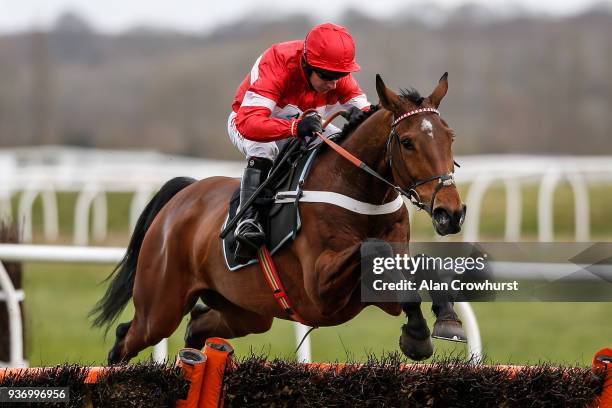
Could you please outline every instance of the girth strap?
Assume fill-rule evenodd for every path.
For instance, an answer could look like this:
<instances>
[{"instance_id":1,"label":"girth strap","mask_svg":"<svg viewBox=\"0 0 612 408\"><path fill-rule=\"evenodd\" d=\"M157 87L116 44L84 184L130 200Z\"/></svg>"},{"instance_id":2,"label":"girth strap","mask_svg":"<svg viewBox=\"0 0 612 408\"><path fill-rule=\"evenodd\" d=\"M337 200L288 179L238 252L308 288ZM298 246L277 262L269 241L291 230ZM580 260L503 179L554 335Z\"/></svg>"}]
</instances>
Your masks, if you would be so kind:
<instances>
[{"instance_id":1,"label":"girth strap","mask_svg":"<svg viewBox=\"0 0 612 408\"><path fill-rule=\"evenodd\" d=\"M258 257L267 282L271 289L275 298L280 306L287 314L291 319L300 323L306 325L304 320L295 310L285 290L277 271L271 255L266 245L262 245L258 251Z\"/></svg>"}]
</instances>

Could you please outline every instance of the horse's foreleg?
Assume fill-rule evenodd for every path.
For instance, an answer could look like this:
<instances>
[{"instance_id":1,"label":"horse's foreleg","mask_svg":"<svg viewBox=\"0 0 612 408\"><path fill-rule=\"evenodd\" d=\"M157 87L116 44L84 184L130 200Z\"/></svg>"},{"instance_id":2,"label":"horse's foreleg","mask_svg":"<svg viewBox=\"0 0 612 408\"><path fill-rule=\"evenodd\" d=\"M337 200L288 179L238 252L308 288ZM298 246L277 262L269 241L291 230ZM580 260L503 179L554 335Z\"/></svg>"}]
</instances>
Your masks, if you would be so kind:
<instances>
[{"instance_id":1,"label":"horse's foreleg","mask_svg":"<svg viewBox=\"0 0 612 408\"><path fill-rule=\"evenodd\" d=\"M467 342L467 337L463 328L460 320L454 310L453 303L448 300L448 298L442 298L435 301L436 297L432 290L430 294L433 300L432 309L436 317L432 336L439 339L463 342Z\"/></svg>"},{"instance_id":2,"label":"horse's foreleg","mask_svg":"<svg viewBox=\"0 0 612 408\"><path fill-rule=\"evenodd\" d=\"M400 348L405 355L414 360L422 360L430 357L433 353L433 346L430 337L430 332L421 310L421 298L417 291L410 291L402 294L401 306L407 317L407 323L402 326L401 335L399 341ZM392 246L386 241L375 239L370 239L366 243L362 250L362 257L369 260L377 257L388 258L394 258L395 255ZM398 282L406 278L401 270L387 270L387 276ZM414 280L414 275L410 277Z\"/></svg>"},{"instance_id":3,"label":"horse's foreleg","mask_svg":"<svg viewBox=\"0 0 612 408\"><path fill-rule=\"evenodd\" d=\"M454 306L449 293L443 290L429 290L432 301L432 310L436 318L432 336L439 339L464 342L467 340L462 324L454 310ZM428 274L428 279L436 283L441 283L441 279L435 271Z\"/></svg>"},{"instance_id":4,"label":"horse's foreleg","mask_svg":"<svg viewBox=\"0 0 612 408\"><path fill-rule=\"evenodd\" d=\"M425 319L422 314L420 301L418 302L410 302L401 304L403 310L406 314L407 318L407 323L402 326L399 342L400 348L405 355L416 361L427 359L433 354L433 345L430 336L430 332Z\"/></svg>"},{"instance_id":5,"label":"horse's foreleg","mask_svg":"<svg viewBox=\"0 0 612 408\"><path fill-rule=\"evenodd\" d=\"M320 313L324 316L329 316L343 309L350 301L354 292L358 289L360 282L359 276L360 272L360 263L359 254L361 243L357 243L339 252L328 250L323 252L317 259L315 263L315 273L311 275L312 279L306 281L306 288Z\"/></svg>"},{"instance_id":6,"label":"horse's foreleg","mask_svg":"<svg viewBox=\"0 0 612 408\"><path fill-rule=\"evenodd\" d=\"M212 309L206 306L198 304L193 308L185 335L185 347L200 349L203 347L206 339L212 337L220 337L228 339L245 336L254 333L260 333L270 330L274 318L270 316L264 316L245 310L233 304L226 302L220 310Z\"/></svg>"}]
</instances>

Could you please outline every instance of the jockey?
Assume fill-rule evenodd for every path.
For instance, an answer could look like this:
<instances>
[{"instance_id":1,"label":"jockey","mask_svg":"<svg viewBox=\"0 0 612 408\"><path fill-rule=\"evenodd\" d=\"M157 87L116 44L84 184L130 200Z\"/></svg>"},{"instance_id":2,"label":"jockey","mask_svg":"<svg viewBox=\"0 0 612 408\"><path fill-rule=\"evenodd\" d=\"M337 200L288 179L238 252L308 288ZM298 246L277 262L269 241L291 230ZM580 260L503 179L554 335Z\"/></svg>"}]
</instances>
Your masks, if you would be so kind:
<instances>
[{"instance_id":1,"label":"jockey","mask_svg":"<svg viewBox=\"0 0 612 408\"><path fill-rule=\"evenodd\" d=\"M351 73L361 69L354 59L355 53L354 40L346 28L335 24L327 23L315 27L308 33L305 39L274 44L257 59L250 72L238 87L228 120L228 131L231 142L247 157L247 166L241 181L240 200L241 205L246 202L265 179L279 151L275 141L291 137L309 138L322 131L321 117L325 118L340 109L348 109L350 117L358 115L371 105ZM265 242L265 234L257 218L257 210L251 206L244 214L235 231L237 241L236 260L241 263L246 263L256 249ZM312 108L318 112L299 119L302 112ZM325 131L326 136L339 130L330 124Z\"/></svg>"}]
</instances>

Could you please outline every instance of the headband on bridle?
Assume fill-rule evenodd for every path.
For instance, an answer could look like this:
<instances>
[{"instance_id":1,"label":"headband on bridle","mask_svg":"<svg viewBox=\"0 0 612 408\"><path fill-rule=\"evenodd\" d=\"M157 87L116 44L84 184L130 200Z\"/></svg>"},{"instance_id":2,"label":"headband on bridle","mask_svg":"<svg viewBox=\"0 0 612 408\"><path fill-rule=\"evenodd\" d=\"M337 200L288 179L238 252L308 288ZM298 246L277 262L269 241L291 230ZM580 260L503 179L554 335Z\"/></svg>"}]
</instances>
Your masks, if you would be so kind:
<instances>
[{"instance_id":1,"label":"headband on bridle","mask_svg":"<svg viewBox=\"0 0 612 408\"><path fill-rule=\"evenodd\" d=\"M394 128L398 123L407 118L416 114L428 112L436 113L436 114L440 115L439 111L437 109L433 108L420 108L405 113L400 116L392 122L391 127Z\"/></svg>"}]
</instances>

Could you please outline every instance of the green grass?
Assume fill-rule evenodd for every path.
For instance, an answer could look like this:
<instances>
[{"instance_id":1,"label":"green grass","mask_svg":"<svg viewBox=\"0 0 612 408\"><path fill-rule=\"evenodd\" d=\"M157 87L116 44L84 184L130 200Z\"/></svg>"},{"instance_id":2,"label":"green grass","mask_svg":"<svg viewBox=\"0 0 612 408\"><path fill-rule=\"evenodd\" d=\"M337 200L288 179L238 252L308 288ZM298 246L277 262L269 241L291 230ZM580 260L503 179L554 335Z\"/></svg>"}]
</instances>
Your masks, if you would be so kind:
<instances>
[{"instance_id":1,"label":"green grass","mask_svg":"<svg viewBox=\"0 0 612 408\"><path fill-rule=\"evenodd\" d=\"M602 303L485 303L473 305L480 325L485 353L493 362L522 364L546 361L588 364L594 352L609 344L612 334L612 326L608 324L612 304ZM90 329L86 314L103 293L105 285L97 285L112 268L100 266L29 264L25 272L27 345L29 361L34 366L55 364L68 361L91 364L101 364L112 344L112 331L104 342L102 330ZM319 361L364 360L369 353L378 354L397 350L399 331L405 319L386 315L376 308L368 308L353 321L338 327L317 329L311 335L314 360ZM240 356L247 354L252 350L256 353L291 358L295 347L294 324L278 319L270 332L231 341ZM464 354L464 345L434 340L438 354ZM169 353L173 355L181 348L186 319L170 340ZM130 305L119 321L129 321L133 312ZM148 358L149 350L138 355L140 359ZM426 315L430 317L429 304L423 304Z\"/></svg>"},{"instance_id":2,"label":"green grass","mask_svg":"<svg viewBox=\"0 0 612 408\"><path fill-rule=\"evenodd\" d=\"M589 364L594 352L610 344L612 326L608 324L612 305L607 303L486 303L473 305L480 324L485 353L493 362L523 364L541 361ZM64 362L102 363L114 340L111 332L105 342L102 331L90 329L86 316L88 311L101 296L106 286L97 284L112 270L111 266L103 266L31 263L25 267L27 354L32 365L46 365ZM377 354L396 350L402 318L389 316L374 308L369 308L352 321L339 327L317 329L311 335L314 360L321 361L364 360L369 353ZM295 337L292 322L276 321L270 332L232 341L240 356L253 352L285 357L293 356ZM505 204L503 187L494 187L488 192L482 205L481 226L482 240L503 240ZM592 240L612 240L612 222L607 201L612 191L612 186L590 187ZM96 245L126 245L128 240L127 226L131 194L109 194L109 239ZM573 201L570 188L561 185L555 195L554 221L557 240L573 240ZM534 240L537 236L537 187L524 187L523 192L523 213L522 234L523 240ZM58 199L61 230L60 244L70 244L72 240L75 194L61 194ZM431 222L425 214L417 212L413 225L412 240L430 240L433 236ZM41 205L39 198L34 205L35 242L43 243ZM438 353L464 353L465 346L435 340L435 346ZM174 355L181 346L186 320L170 339L170 353ZM119 321L131 320L131 304ZM143 351L138 358L147 358L150 351Z\"/></svg>"}]
</instances>

